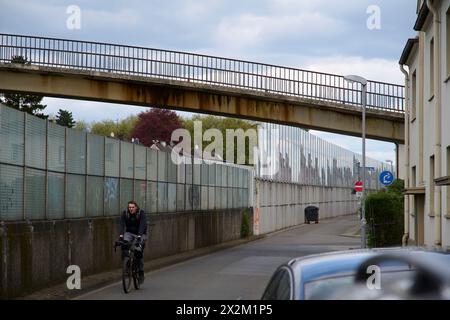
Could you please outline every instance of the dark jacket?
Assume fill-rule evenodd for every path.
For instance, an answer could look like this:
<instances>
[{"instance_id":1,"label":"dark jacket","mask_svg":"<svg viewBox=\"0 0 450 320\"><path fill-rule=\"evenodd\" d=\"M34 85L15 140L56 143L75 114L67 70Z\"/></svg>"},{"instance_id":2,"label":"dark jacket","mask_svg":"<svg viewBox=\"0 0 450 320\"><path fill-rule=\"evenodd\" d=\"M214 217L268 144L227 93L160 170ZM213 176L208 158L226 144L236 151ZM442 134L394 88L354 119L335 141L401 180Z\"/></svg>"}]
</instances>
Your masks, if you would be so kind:
<instances>
[{"instance_id":1,"label":"dark jacket","mask_svg":"<svg viewBox=\"0 0 450 320\"><path fill-rule=\"evenodd\" d=\"M139 235L147 234L147 224L146 215L144 210L140 209L133 215L127 210L122 213L120 221L119 229L120 234L125 234L123 233L128 232Z\"/></svg>"}]
</instances>

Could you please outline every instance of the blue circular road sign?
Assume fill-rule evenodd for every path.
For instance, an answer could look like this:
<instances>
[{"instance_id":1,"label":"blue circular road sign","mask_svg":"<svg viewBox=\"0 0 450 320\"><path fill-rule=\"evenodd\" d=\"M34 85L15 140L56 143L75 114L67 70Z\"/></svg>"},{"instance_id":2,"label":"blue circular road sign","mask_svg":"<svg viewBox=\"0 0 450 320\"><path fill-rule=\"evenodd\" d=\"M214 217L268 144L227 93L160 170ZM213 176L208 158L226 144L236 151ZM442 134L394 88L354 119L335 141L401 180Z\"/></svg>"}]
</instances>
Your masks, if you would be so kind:
<instances>
[{"instance_id":1,"label":"blue circular road sign","mask_svg":"<svg viewBox=\"0 0 450 320\"><path fill-rule=\"evenodd\" d=\"M380 175L379 177L380 183L384 185L384 186L388 186L392 184L394 180L394 175L389 171L383 171Z\"/></svg>"}]
</instances>

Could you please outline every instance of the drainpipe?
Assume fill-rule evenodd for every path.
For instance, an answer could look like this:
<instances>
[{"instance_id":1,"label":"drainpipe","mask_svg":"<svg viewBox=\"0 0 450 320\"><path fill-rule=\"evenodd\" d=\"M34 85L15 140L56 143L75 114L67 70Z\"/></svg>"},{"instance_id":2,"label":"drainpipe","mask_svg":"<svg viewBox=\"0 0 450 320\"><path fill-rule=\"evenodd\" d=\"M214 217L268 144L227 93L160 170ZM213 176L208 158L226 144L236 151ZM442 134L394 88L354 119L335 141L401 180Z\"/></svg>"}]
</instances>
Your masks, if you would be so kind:
<instances>
[{"instance_id":1,"label":"drainpipe","mask_svg":"<svg viewBox=\"0 0 450 320\"><path fill-rule=\"evenodd\" d=\"M410 91L410 81L409 74L406 70L403 65L400 65L400 69L405 77L405 166L406 170L405 179L405 187L408 188L410 187L410 177L409 179L410 172L409 168L410 166L409 161L410 163L410 141L409 137L410 127ZM402 245L407 247L409 238L410 211L409 204L409 196L405 194L404 201L404 234L402 238Z\"/></svg>"},{"instance_id":2,"label":"drainpipe","mask_svg":"<svg viewBox=\"0 0 450 320\"><path fill-rule=\"evenodd\" d=\"M442 168L441 159L441 113L442 115L441 106L441 23L438 9L433 5L433 1L427 0L426 4L433 16L434 20L434 43L435 47L434 52L435 67L434 65L435 101L435 113L434 117L435 121L435 150L434 154L435 160L435 177L441 177ZM435 193L434 197L435 205L435 246L440 247L442 242L441 207L441 186L435 186Z\"/></svg>"}]
</instances>

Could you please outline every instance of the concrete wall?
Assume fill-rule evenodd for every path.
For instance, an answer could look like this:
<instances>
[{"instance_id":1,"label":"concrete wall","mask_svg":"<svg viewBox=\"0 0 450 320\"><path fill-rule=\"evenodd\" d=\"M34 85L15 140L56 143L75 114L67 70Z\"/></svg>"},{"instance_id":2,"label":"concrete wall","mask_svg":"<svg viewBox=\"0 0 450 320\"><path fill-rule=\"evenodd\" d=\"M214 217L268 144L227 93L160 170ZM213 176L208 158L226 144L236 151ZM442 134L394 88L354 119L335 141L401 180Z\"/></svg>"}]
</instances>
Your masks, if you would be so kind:
<instances>
[{"instance_id":1,"label":"concrete wall","mask_svg":"<svg viewBox=\"0 0 450 320\"><path fill-rule=\"evenodd\" d=\"M352 188L308 186L286 183L278 183L261 180L255 180L254 229L254 234L263 234L286 228L304 223L304 209L309 205L314 205L319 207L319 219L334 217L349 214L356 213L358 208L358 201L355 195L351 195Z\"/></svg>"},{"instance_id":2,"label":"concrete wall","mask_svg":"<svg viewBox=\"0 0 450 320\"><path fill-rule=\"evenodd\" d=\"M82 277L91 274L112 270L120 267L120 251L114 252L113 245L118 236L117 227L118 217L104 217L100 218L70 220L3 223L0 228L0 298L11 298L29 293L51 285L65 282L69 276L66 272L68 265L78 265L81 269ZM250 221L253 221L252 211L244 209L232 209L212 212L196 212L169 214L155 214L149 215L149 223L156 224L151 227L144 258L148 260L177 254L190 250L213 245L240 238L241 219L244 211L248 211L250 215Z\"/></svg>"}]
</instances>

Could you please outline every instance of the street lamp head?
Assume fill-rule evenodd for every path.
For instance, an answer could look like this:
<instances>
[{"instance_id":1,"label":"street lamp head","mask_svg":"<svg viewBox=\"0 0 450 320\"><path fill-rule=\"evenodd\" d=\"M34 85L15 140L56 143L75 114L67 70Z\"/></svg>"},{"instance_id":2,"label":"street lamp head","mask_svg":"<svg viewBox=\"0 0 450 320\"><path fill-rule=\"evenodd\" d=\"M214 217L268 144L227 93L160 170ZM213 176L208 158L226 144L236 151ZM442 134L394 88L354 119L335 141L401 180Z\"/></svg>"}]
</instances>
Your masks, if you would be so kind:
<instances>
[{"instance_id":1,"label":"street lamp head","mask_svg":"<svg viewBox=\"0 0 450 320\"><path fill-rule=\"evenodd\" d=\"M368 85L367 84L367 80L365 78L355 75L348 75L344 77L345 80L351 82L355 82L359 83L364 86Z\"/></svg>"}]
</instances>

